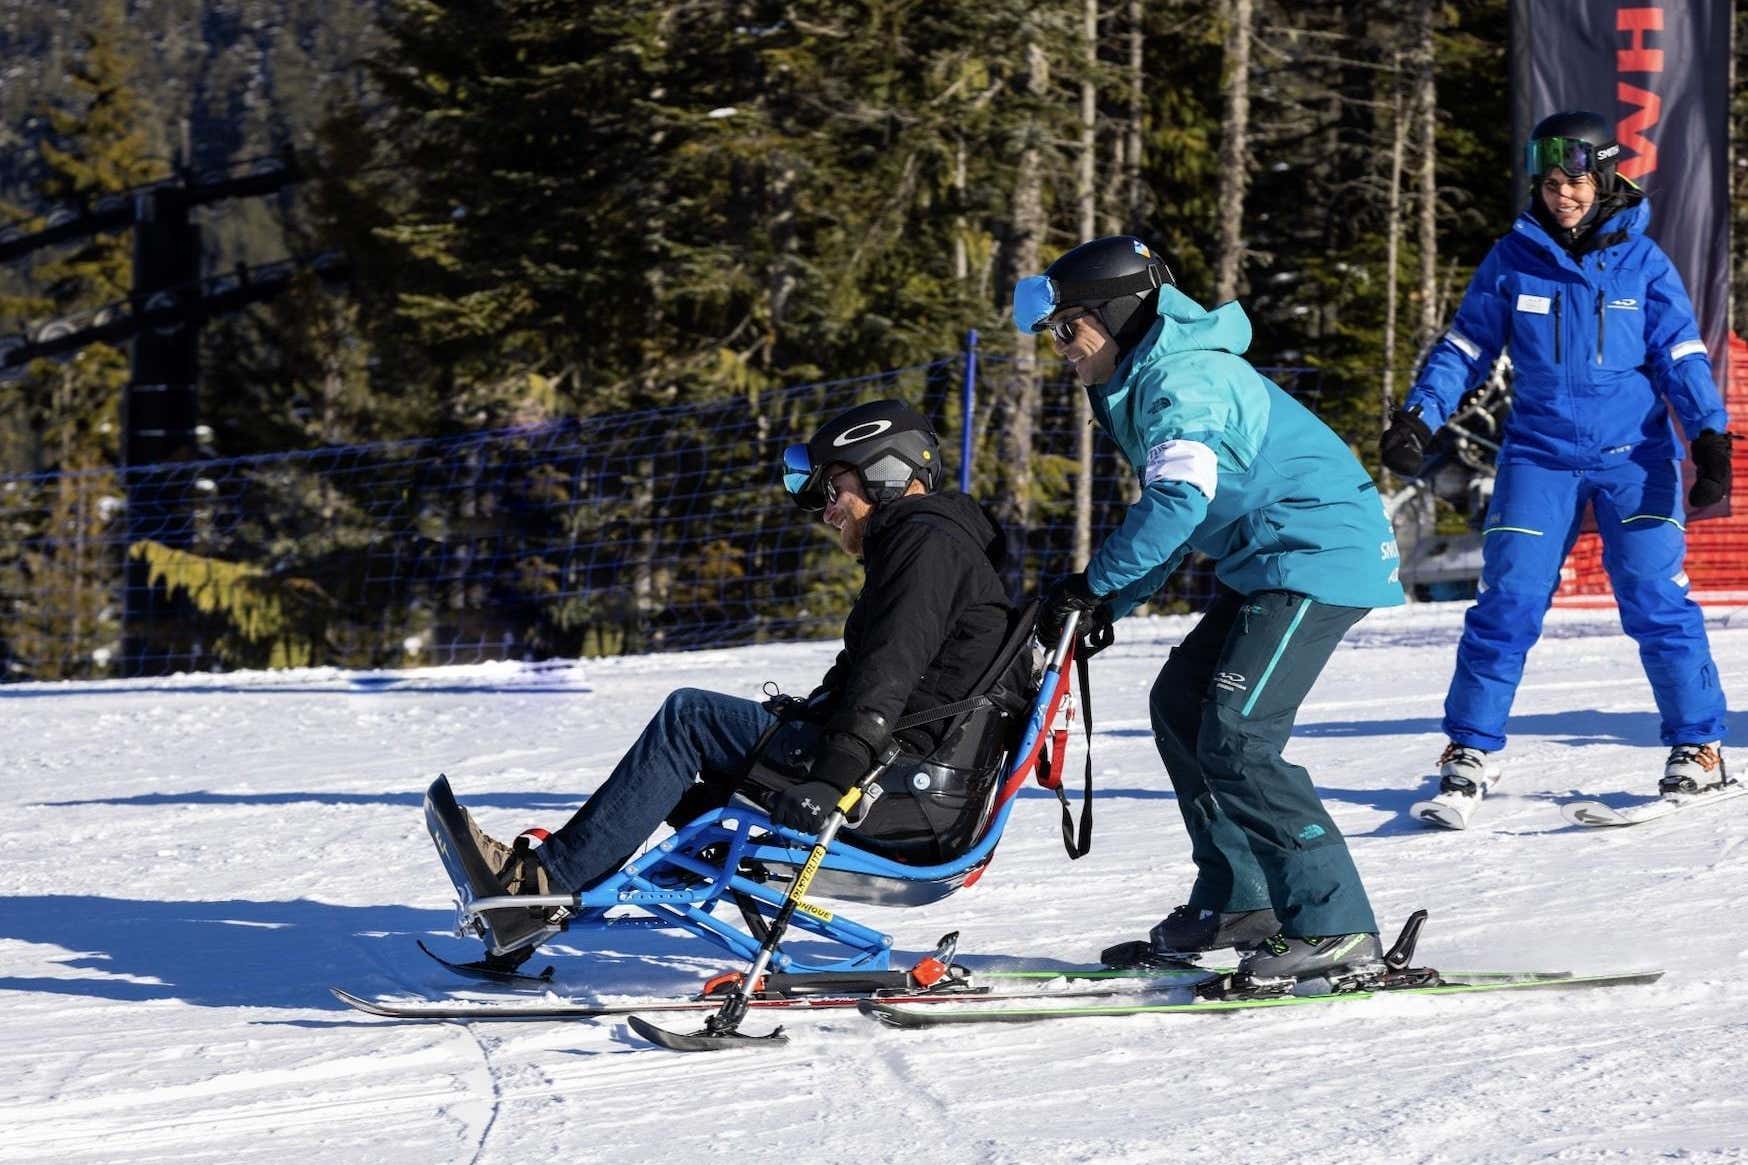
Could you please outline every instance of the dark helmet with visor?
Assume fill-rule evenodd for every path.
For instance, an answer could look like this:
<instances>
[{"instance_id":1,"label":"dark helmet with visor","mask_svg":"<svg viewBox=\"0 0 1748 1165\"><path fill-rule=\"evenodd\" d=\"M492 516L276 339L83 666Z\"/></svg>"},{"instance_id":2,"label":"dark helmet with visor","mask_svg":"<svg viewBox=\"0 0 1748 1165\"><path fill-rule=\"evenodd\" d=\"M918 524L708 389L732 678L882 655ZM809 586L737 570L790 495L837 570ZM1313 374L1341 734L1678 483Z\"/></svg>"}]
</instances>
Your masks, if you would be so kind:
<instances>
[{"instance_id":1,"label":"dark helmet with visor","mask_svg":"<svg viewBox=\"0 0 1748 1165\"><path fill-rule=\"evenodd\" d=\"M1537 124L1526 147L1525 169L1532 181L1539 181L1551 169L1557 167L1573 177L1592 173L1600 194L1612 193L1621 148L1604 118L1596 113L1585 111L1568 111L1551 115Z\"/></svg>"},{"instance_id":2,"label":"dark helmet with visor","mask_svg":"<svg viewBox=\"0 0 1748 1165\"><path fill-rule=\"evenodd\" d=\"M1176 284L1167 264L1143 242L1130 236L1109 236L1085 242L1061 256L1041 274L1022 279L1015 287L1012 313L1015 324L1022 332L1035 333L1047 330L1049 317L1066 306L1083 306L1098 317L1108 333L1122 343L1131 320L1158 287Z\"/></svg>"},{"instance_id":3,"label":"dark helmet with visor","mask_svg":"<svg viewBox=\"0 0 1748 1165\"><path fill-rule=\"evenodd\" d=\"M902 496L914 479L933 491L942 476L939 441L927 418L899 400L879 400L861 404L825 423L807 443L788 446L783 455L784 486L799 507L812 513L824 510L832 498L828 479L835 466L854 468L868 497L877 505Z\"/></svg>"}]
</instances>

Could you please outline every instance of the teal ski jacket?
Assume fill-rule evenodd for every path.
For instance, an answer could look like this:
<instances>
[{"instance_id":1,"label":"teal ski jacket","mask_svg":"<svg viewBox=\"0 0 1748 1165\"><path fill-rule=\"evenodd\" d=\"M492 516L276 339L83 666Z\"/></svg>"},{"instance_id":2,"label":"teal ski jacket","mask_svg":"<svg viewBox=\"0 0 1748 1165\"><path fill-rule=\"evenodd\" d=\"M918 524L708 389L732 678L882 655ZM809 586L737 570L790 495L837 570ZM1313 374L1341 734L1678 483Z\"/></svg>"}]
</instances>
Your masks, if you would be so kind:
<instances>
[{"instance_id":1,"label":"teal ski jacket","mask_svg":"<svg viewBox=\"0 0 1748 1165\"><path fill-rule=\"evenodd\" d=\"M1120 618L1153 594L1192 550L1212 558L1219 581L1244 595L1266 590L1291 590L1331 605L1369 608L1402 603L1395 539L1375 484L1347 446L1326 425L1242 358L1253 335L1248 317L1236 302L1208 311L1170 285L1159 290L1158 320L1105 384L1087 389L1097 421L1118 444L1139 477L1141 496L1090 559L1085 576L1092 593L1110 596L1114 615Z\"/></svg>"}]
</instances>

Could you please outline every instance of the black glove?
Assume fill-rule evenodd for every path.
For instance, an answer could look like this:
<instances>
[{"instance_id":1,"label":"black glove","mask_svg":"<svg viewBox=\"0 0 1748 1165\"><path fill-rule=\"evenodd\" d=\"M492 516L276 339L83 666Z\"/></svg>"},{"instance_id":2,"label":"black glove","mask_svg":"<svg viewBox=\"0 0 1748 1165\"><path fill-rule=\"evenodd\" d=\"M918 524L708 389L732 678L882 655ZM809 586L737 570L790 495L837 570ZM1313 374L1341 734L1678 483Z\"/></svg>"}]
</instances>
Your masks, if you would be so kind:
<instances>
[{"instance_id":1,"label":"black glove","mask_svg":"<svg viewBox=\"0 0 1748 1165\"><path fill-rule=\"evenodd\" d=\"M1103 597L1092 594L1083 571L1058 578L1045 592L1040 607L1037 632L1040 642L1051 648L1059 641L1070 612L1080 612L1082 617L1078 626L1078 636L1088 636L1099 625L1108 630L1112 622L1110 608Z\"/></svg>"},{"instance_id":2,"label":"black glove","mask_svg":"<svg viewBox=\"0 0 1748 1165\"><path fill-rule=\"evenodd\" d=\"M803 716L807 705L807 701L795 696L779 692L770 694L760 703L764 710L782 720L796 719Z\"/></svg>"},{"instance_id":3,"label":"black glove","mask_svg":"<svg viewBox=\"0 0 1748 1165\"><path fill-rule=\"evenodd\" d=\"M770 809L770 817L776 824L794 829L805 834L818 834L844 791L824 781L810 780L800 784L786 787L774 796Z\"/></svg>"},{"instance_id":4,"label":"black glove","mask_svg":"<svg viewBox=\"0 0 1748 1165\"><path fill-rule=\"evenodd\" d=\"M1696 479L1687 497L1690 509L1698 509L1711 506L1729 496L1732 482L1731 447L1734 438L1732 434L1706 429L1691 441L1690 447L1696 471Z\"/></svg>"},{"instance_id":5,"label":"black glove","mask_svg":"<svg viewBox=\"0 0 1748 1165\"><path fill-rule=\"evenodd\" d=\"M1410 477L1415 475L1424 459L1426 448L1433 434L1421 418L1419 405L1411 409L1398 409L1392 416L1391 423L1380 439L1380 456L1385 467L1400 475Z\"/></svg>"},{"instance_id":6,"label":"black glove","mask_svg":"<svg viewBox=\"0 0 1748 1165\"><path fill-rule=\"evenodd\" d=\"M834 802L847 790L861 779L873 765L873 753L861 738L849 732L828 732L817 752L808 774L809 783L824 783L831 788L830 799Z\"/></svg>"}]
</instances>

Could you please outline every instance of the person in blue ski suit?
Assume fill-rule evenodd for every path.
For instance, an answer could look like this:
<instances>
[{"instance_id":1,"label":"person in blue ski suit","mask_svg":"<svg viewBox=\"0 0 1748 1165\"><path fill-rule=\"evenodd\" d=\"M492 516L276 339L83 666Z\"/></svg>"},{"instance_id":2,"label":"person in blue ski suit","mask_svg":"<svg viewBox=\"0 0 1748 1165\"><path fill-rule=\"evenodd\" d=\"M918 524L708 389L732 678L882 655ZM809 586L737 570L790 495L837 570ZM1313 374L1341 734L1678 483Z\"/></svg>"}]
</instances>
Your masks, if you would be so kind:
<instances>
[{"instance_id":1,"label":"person in blue ski suit","mask_svg":"<svg viewBox=\"0 0 1748 1165\"><path fill-rule=\"evenodd\" d=\"M1186 903L1155 927L1148 942L1112 947L1107 961L1160 960L1228 946L1244 950L1237 976L1256 986L1372 973L1381 964L1378 925L1345 842L1304 771L1281 756L1300 705L1347 629L1373 607L1400 604L1395 541L1375 484L1344 443L1316 417L1254 369L1242 356L1251 339L1250 321L1236 302L1207 311L1176 288L1166 267L1141 240L1118 235L1084 243L1015 288L1014 319L1023 332L1045 331L1086 388L1097 422L1119 446L1139 477L1141 496L1085 566L1047 591L1043 619L1045 641L1073 609L1097 624L1120 618L1155 593L1192 550L1212 558L1221 593L1165 664L1150 693L1154 734L1189 833L1198 876Z\"/></svg>"},{"instance_id":2,"label":"person in blue ski suit","mask_svg":"<svg viewBox=\"0 0 1748 1165\"><path fill-rule=\"evenodd\" d=\"M1556 113L1538 125L1529 144L1527 169L1535 182L1530 203L1477 269L1454 319L1381 441L1385 465L1408 476L1418 471L1427 440L1508 347L1512 363L1512 409L1505 425L1492 497L1483 526L1483 567L1475 605L1467 612L1442 724L1449 741L1440 761L1445 788L1469 794L1499 775L1493 755L1505 746L1507 719L1528 650L1536 641L1587 504L1593 509L1623 628L1635 640L1660 713L1662 743L1670 749L1660 787L1664 793L1699 791L1726 780L1722 754L1726 707L1699 608L1688 596L1680 461L1684 455L1669 420L1670 405L1692 443L1698 476L1688 501L1697 508L1727 497L1730 478L1728 420L1683 282L1667 255L1645 233L1652 212L1643 192L1614 170L1619 151L1606 122L1594 113Z\"/></svg>"}]
</instances>

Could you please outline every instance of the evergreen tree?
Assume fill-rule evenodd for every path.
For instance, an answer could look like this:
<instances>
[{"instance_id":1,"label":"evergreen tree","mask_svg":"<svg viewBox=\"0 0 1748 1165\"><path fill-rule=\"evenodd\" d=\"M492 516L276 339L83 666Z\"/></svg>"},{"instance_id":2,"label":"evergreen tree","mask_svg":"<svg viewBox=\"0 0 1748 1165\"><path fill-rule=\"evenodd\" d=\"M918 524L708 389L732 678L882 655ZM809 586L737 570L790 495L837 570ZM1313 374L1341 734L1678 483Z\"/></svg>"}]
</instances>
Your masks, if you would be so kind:
<instances>
[{"instance_id":1,"label":"evergreen tree","mask_svg":"<svg viewBox=\"0 0 1748 1165\"><path fill-rule=\"evenodd\" d=\"M118 455L119 405L127 378L127 357L112 346L91 345L66 362L37 361L4 397L12 402L11 424L24 435L32 470L40 476L15 483L15 508L0 537L0 595L6 598L0 621L11 656L27 661L36 679L84 674L94 659L106 658L116 634L120 567L113 545L119 486L112 471ZM140 104L134 91L119 0L104 8L102 22L86 37L69 73L79 99L74 106L44 111L53 135L39 142L40 171L35 200L41 206L74 207L164 175L163 162L149 155ZM130 245L123 235L88 236L31 270L35 293L0 299L0 314L11 320L38 324L124 299L129 291ZM36 220L15 212L13 220L36 226Z\"/></svg>"}]
</instances>

